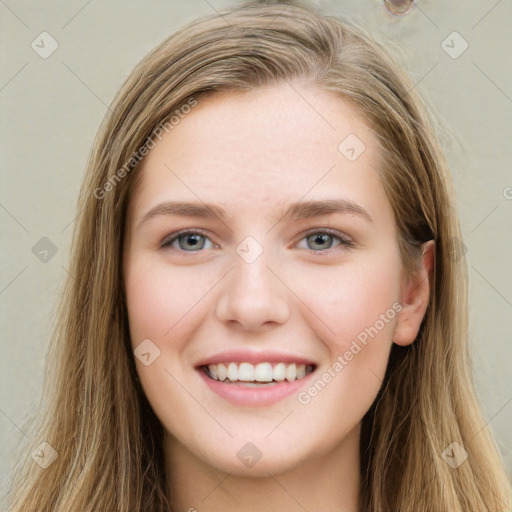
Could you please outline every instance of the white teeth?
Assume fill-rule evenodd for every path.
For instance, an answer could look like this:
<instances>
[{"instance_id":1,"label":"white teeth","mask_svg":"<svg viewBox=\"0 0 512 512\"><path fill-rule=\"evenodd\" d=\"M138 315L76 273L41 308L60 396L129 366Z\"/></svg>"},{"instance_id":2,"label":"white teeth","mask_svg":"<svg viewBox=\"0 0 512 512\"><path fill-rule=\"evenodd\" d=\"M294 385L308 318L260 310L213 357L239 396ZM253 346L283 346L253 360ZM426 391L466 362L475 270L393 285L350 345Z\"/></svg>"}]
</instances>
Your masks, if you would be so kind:
<instances>
[{"instance_id":1,"label":"white teeth","mask_svg":"<svg viewBox=\"0 0 512 512\"><path fill-rule=\"evenodd\" d=\"M313 365L278 363L274 365L268 362L259 363L255 365L245 362L239 364L233 362L229 363L211 364L207 366L207 373L213 380L223 381L227 380L231 382L258 383L270 383L274 381L280 382L286 380L291 382L304 377L313 371Z\"/></svg>"},{"instance_id":2,"label":"white teeth","mask_svg":"<svg viewBox=\"0 0 512 512\"><path fill-rule=\"evenodd\" d=\"M294 364L290 364L292 365L287 365L285 374L286 378L286 380L290 381L290 382L295 380L297 376L296 371L296 365Z\"/></svg>"},{"instance_id":3,"label":"white teeth","mask_svg":"<svg viewBox=\"0 0 512 512\"><path fill-rule=\"evenodd\" d=\"M261 382L271 382L273 379L273 374L272 365L269 363L260 363L256 365L254 375L254 380Z\"/></svg>"},{"instance_id":4,"label":"white teeth","mask_svg":"<svg viewBox=\"0 0 512 512\"><path fill-rule=\"evenodd\" d=\"M208 369L210 374L212 377L212 378L217 379L218 376L217 371L217 365L210 364L212 365L208 365Z\"/></svg>"},{"instance_id":5,"label":"white teeth","mask_svg":"<svg viewBox=\"0 0 512 512\"><path fill-rule=\"evenodd\" d=\"M248 381L250 382L255 380L255 370L254 366L248 363L242 363L239 365L238 372L238 376L239 380L244 381Z\"/></svg>"},{"instance_id":6,"label":"white teeth","mask_svg":"<svg viewBox=\"0 0 512 512\"><path fill-rule=\"evenodd\" d=\"M210 365L212 366L216 366L217 368L217 380L222 381L224 381L226 379L227 373L227 369L225 365L223 364L219 364L217 365ZM216 378L211 374L212 378Z\"/></svg>"},{"instance_id":7,"label":"white teeth","mask_svg":"<svg viewBox=\"0 0 512 512\"><path fill-rule=\"evenodd\" d=\"M273 369L273 374L274 380L279 381L283 381L285 378L286 369L286 365L283 363L278 363Z\"/></svg>"},{"instance_id":8,"label":"white teeth","mask_svg":"<svg viewBox=\"0 0 512 512\"><path fill-rule=\"evenodd\" d=\"M227 376L229 380L233 382L238 380L238 365L235 363L230 363L227 370Z\"/></svg>"}]
</instances>

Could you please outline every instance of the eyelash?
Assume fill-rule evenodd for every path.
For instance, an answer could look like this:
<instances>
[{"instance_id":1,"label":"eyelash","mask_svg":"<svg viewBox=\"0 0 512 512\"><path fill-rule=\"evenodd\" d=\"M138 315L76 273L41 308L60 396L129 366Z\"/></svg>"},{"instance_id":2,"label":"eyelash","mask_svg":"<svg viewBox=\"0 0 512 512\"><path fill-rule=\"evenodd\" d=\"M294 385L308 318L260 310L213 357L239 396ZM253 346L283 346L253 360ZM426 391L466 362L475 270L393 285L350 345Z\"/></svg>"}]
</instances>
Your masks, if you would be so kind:
<instances>
[{"instance_id":1,"label":"eyelash","mask_svg":"<svg viewBox=\"0 0 512 512\"><path fill-rule=\"evenodd\" d=\"M340 243L338 245L325 250L319 250L309 249L314 253L319 255L329 253L336 249L336 247L342 247L350 248L355 245L352 241L342 235L338 232L330 229L316 229L318 230L309 231L299 240L301 241L313 235L322 234L328 235L333 238L338 239ZM199 235L209 239L208 235L202 231L197 229L190 229L177 232L172 234L163 241L161 245L161 249L168 249L187 254L196 254L205 250L201 249L197 251L187 251L180 249L171 248L171 244L180 238L186 235Z\"/></svg>"}]
</instances>

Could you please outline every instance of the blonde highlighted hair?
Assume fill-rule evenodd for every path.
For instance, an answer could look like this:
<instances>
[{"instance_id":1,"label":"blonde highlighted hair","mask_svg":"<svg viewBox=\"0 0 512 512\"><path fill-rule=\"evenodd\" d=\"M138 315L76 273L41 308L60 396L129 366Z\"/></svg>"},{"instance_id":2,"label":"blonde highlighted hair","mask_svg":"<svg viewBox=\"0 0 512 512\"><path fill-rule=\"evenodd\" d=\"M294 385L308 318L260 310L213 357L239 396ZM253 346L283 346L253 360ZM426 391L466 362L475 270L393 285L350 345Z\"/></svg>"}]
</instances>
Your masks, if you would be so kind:
<instances>
[{"instance_id":1,"label":"blonde highlighted hair","mask_svg":"<svg viewBox=\"0 0 512 512\"><path fill-rule=\"evenodd\" d=\"M363 419L361 439L361 512L506 512L512 508L509 484L498 451L475 399L467 339L467 275L464 261L453 250L454 241L461 240L449 170L427 115L409 80L379 44L350 24L297 5L251 3L189 24L164 41L137 65L117 95L94 142L78 204L68 277L63 291L51 341L40 421L33 430L33 439L49 443L59 453L55 461L44 470L27 455L18 469L11 494L12 512L140 512L170 511L162 449L162 426L152 410L137 379L129 335L122 274L122 252L127 204L145 159L134 159L151 135L183 106L225 90L242 91L296 80L335 93L356 107L378 140L381 157L379 169L400 232L399 245L405 269L411 271L425 241L435 239L435 266L430 303L416 341L409 347L393 346L385 378L376 400ZM467 460L454 469L440 455L454 441L468 452Z\"/></svg>"}]
</instances>

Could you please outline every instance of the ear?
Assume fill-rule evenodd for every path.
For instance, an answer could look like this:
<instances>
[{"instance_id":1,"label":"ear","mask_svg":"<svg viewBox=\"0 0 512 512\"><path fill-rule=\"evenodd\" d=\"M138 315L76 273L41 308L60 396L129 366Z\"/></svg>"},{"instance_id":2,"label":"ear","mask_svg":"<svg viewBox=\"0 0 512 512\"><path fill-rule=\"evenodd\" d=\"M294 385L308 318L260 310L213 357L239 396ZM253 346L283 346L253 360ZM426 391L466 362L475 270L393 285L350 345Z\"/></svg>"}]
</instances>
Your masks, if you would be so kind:
<instances>
[{"instance_id":1,"label":"ear","mask_svg":"<svg viewBox=\"0 0 512 512\"><path fill-rule=\"evenodd\" d=\"M416 338L422 321L428 306L435 259L435 242L431 240L423 244L421 260L418 269L402 284L400 304L403 306L398 315L394 333L392 340L398 345L405 346L412 344Z\"/></svg>"}]
</instances>

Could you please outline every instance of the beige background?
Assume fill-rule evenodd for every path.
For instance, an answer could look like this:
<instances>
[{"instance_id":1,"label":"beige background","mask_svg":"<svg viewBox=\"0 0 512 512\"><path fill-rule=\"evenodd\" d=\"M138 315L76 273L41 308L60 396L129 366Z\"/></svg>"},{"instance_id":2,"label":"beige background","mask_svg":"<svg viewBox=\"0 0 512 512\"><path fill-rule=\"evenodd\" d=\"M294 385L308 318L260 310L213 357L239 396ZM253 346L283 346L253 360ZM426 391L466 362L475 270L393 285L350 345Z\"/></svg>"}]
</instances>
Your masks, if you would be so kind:
<instances>
[{"instance_id":1,"label":"beige background","mask_svg":"<svg viewBox=\"0 0 512 512\"><path fill-rule=\"evenodd\" d=\"M2 48L0 88L2 177L0 197L0 223L3 241L3 254L0 277L2 328L0 415L0 449L1 499L19 446L29 452L43 440L29 438L24 432L28 415L32 414L40 396L46 346L58 291L64 279L77 195L92 141L109 104L125 77L142 57L177 28L196 17L240 3L220 0L154 1L89 0L31 2L27 0L1 0L0 5L0 29ZM477 386L486 417L509 469L512 473L512 378L511 374L512 290L512 175L510 171L512 131L512 78L510 70L512 4L507 0L461 0L457 1L419 0L411 14L400 18L388 14L378 0L315 1L326 13L345 16L366 28L392 48L434 110L455 180L470 279L470 334ZM58 44L57 50L44 60L32 47L45 30ZM44 236L50 240L57 252L48 252L46 263L35 256ZM461 51L465 40L469 46L458 58L452 58L442 47L444 39L452 54ZM46 39L44 51L50 49L50 39Z\"/></svg>"}]
</instances>

